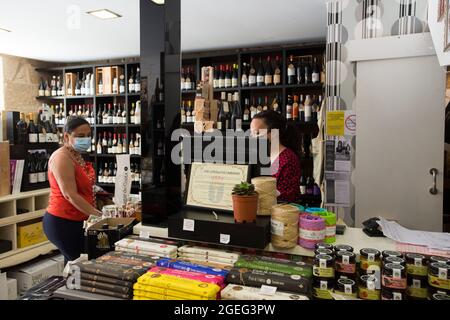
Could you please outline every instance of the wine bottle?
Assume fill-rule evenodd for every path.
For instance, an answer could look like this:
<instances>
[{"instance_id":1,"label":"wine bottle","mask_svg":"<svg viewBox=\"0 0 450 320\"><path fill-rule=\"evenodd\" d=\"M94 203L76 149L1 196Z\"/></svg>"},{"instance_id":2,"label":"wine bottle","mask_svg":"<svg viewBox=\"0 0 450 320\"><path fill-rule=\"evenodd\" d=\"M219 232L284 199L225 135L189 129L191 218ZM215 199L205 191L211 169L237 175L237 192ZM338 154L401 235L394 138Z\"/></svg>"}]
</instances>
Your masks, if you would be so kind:
<instances>
[{"instance_id":1,"label":"wine bottle","mask_svg":"<svg viewBox=\"0 0 450 320\"><path fill-rule=\"evenodd\" d=\"M117 135L116 133L113 134L112 147L112 152L113 154L117 154L118 152L117 148L118 144Z\"/></svg>"},{"instance_id":2,"label":"wine bottle","mask_svg":"<svg viewBox=\"0 0 450 320\"><path fill-rule=\"evenodd\" d=\"M260 57L258 65L257 74L257 86L263 86L264 84L265 75L263 66L262 62L262 58Z\"/></svg>"},{"instance_id":3,"label":"wine bottle","mask_svg":"<svg viewBox=\"0 0 450 320\"><path fill-rule=\"evenodd\" d=\"M314 189L314 180L313 178L309 176L306 180L306 194L309 195L313 195Z\"/></svg>"},{"instance_id":4,"label":"wine bottle","mask_svg":"<svg viewBox=\"0 0 450 320\"><path fill-rule=\"evenodd\" d=\"M134 134L130 134L129 149L129 154L132 155L136 154L135 152L134 143L135 139L134 138Z\"/></svg>"},{"instance_id":5,"label":"wine bottle","mask_svg":"<svg viewBox=\"0 0 450 320\"><path fill-rule=\"evenodd\" d=\"M268 96L265 96L264 99L264 104L262 110L265 111L269 110L268 101Z\"/></svg>"},{"instance_id":6,"label":"wine bottle","mask_svg":"<svg viewBox=\"0 0 450 320\"><path fill-rule=\"evenodd\" d=\"M192 88L192 84L191 80L192 81L191 77L190 68L187 68L187 71L185 81L185 90L191 90Z\"/></svg>"},{"instance_id":7,"label":"wine bottle","mask_svg":"<svg viewBox=\"0 0 450 320\"><path fill-rule=\"evenodd\" d=\"M299 115L299 109L298 96L296 95L294 95L292 109L292 120L294 121L298 121Z\"/></svg>"},{"instance_id":8,"label":"wine bottle","mask_svg":"<svg viewBox=\"0 0 450 320\"><path fill-rule=\"evenodd\" d=\"M138 66L136 71L135 86L135 92L138 93L141 91L141 82L140 73L140 69Z\"/></svg>"},{"instance_id":9,"label":"wine bottle","mask_svg":"<svg viewBox=\"0 0 450 320\"><path fill-rule=\"evenodd\" d=\"M57 87L56 82L56 78L55 74L52 78L51 85L51 96L55 97L56 95L57 97Z\"/></svg>"},{"instance_id":10,"label":"wine bottle","mask_svg":"<svg viewBox=\"0 0 450 320\"><path fill-rule=\"evenodd\" d=\"M194 119L192 105L191 101L189 100L187 103L187 110L188 110L186 114L188 124L189 123L193 123L194 121Z\"/></svg>"},{"instance_id":11,"label":"wine bottle","mask_svg":"<svg viewBox=\"0 0 450 320\"><path fill-rule=\"evenodd\" d=\"M141 155L140 141L141 137L140 139L140 134L136 134L136 137L134 143L134 149L135 149L134 151L136 155ZM164 154L164 148L163 150L163 156Z\"/></svg>"},{"instance_id":12,"label":"wine bottle","mask_svg":"<svg viewBox=\"0 0 450 320\"><path fill-rule=\"evenodd\" d=\"M38 179L38 183L44 183L46 180L45 164L46 159L45 154L45 152L37 152L36 154L37 160L37 164L36 168Z\"/></svg>"},{"instance_id":13,"label":"wine bottle","mask_svg":"<svg viewBox=\"0 0 450 320\"><path fill-rule=\"evenodd\" d=\"M127 116L126 105L124 104L122 111L122 124L126 124L127 122Z\"/></svg>"},{"instance_id":14,"label":"wine bottle","mask_svg":"<svg viewBox=\"0 0 450 320\"><path fill-rule=\"evenodd\" d=\"M31 143L38 143L39 139L38 138L38 131L36 125L34 124L33 117L33 113L29 113L29 118L28 116L29 121L28 128L28 142Z\"/></svg>"},{"instance_id":15,"label":"wine bottle","mask_svg":"<svg viewBox=\"0 0 450 320\"><path fill-rule=\"evenodd\" d=\"M124 94L125 92L125 77L122 73L119 78L119 94Z\"/></svg>"},{"instance_id":16,"label":"wine bottle","mask_svg":"<svg viewBox=\"0 0 450 320\"><path fill-rule=\"evenodd\" d=\"M263 106L262 97L259 97L258 100L258 106L256 108L256 114L258 114L262 112L263 110Z\"/></svg>"},{"instance_id":17,"label":"wine bottle","mask_svg":"<svg viewBox=\"0 0 450 320\"><path fill-rule=\"evenodd\" d=\"M256 71L254 66L254 62L253 57L250 60L250 65L249 78L248 83L249 81L249 86L255 86L257 84Z\"/></svg>"},{"instance_id":18,"label":"wine bottle","mask_svg":"<svg viewBox=\"0 0 450 320\"><path fill-rule=\"evenodd\" d=\"M304 176L305 175L301 175L300 180L300 193L301 195L305 195L306 193L306 180Z\"/></svg>"},{"instance_id":19,"label":"wine bottle","mask_svg":"<svg viewBox=\"0 0 450 320\"><path fill-rule=\"evenodd\" d=\"M98 183L104 183L103 170L103 164L101 163L100 162L98 168L99 168L98 172L98 176L97 179Z\"/></svg>"},{"instance_id":20,"label":"wine bottle","mask_svg":"<svg viewBox=\"0 0 450 320\"><path fill-rule=\"evenodd\" d=\"M83 74L80 85L80 94L82 95L86 95L86 90L85 86L86 76L85 71L83 71Z\"/></svg>"},{"instance_id":21,"label":"wine bottle","mask_svg":"<svg viewBox=\"0 0 450 320\"><path fill-rule=\"evenodd\" d=\"M41 78L40 81L38 93L38 96L41 97L45 96L45 87L43 78Z\"/></svg>"},{"instance_id":22,"label":"wine bottle","mask_svg":"<svg viewBox=\"0 0 450 320\"><path fill-rule=\"evenodd\" d=\"M272 103L272 110L277 111L275 112L281 113L281 108L279 106L279 98L277 93Z\"/></svg>"},{"instance_id":23,"label":"wine bottle","mask_svg":"<svg viewBox=\"0 0 450 320\"><path fill-rule=\"evenodd\" d=\"M305 121L310 123L312 114L312 109L311 102L312 104L311 98L308 94L306 97L305 104Z\"/></svg>"},{"instance_id":24,"label":"wine bottle","mask_svg":"<svg viewBox=\"0 0 450 320\"><path fill-rule=\"evenodd\" d=\"M305 84L309 84L313 82L312 81L311 68L308 60L307 60L304 65L304 82Z\"/></svg>"},{"instance_id":25,"label":"wine bottle","mask_svg":"<svg viewBox=\"0 0 450 320\"><path fill-rule=\"evenodd\" d=\"M117 106L115 102L113 105L112 114L112 123L114 124L118 124L117 110Z\"/></svg>"},{"instance_id":26,"label":"wine bottle","mask_svg":"<svg viewBox=\"0 0 450 320\"><path fill-rule=\"evenodd\" d=\"M28 179L30 184L34 184L38 183L38 178L35 160L35 155L34 155L30 153L28 159Z\"/></svg>"},{"instance_id":27,"label":"wine bottle","mask_svg":"<svg viewBox=\"0 0 450 320\"><path fill-rule=\"evenodd\" d=\"M302 95L304 94L300 95L299 106L299 111L301 115L302 111L304 115L305 108L305 104L304 95ZM301 122L305 121L303 120L305 119L301 119Z\"/></svg>"},{"instance_id":28,"label":"wine bottle","mask_svg":"<svg viewBox=\"0 0 450 320\"><path fill-rule=\"evenodd\" d=\"M219 82L219 73L218 66L216 66L214 67L213 76L213 89L218 88Z\"/></svg>"},{"instance_id":29,"label":"wine bottle","mask_svg":"<svg viewBox=\"0 0 450 320\"><path fill-rule=\"evenodd\" d=\"M123 136L122 140L123 146L122 145L123 150L122 150L124 154L127 154L128 152L128 143L126 134L125 133L121 136Z\"/></svg>"},{"instance_id":30,"label":"wine bottle","mask_svg":"<svg viewBox=\"0 0 450 320\"><path fill-rule=\"evenodd\" d=\"M223 65L220 65L219 74L218 84L218 88L224 88L225 86L225 74L223 69Z\"/></svg>"},{"instance_id":31,"label":"wine bottle","mask_svg":"<svg viewBox=\"0 0 450 320\"><path fill-rule=\"evenodd\" d=\"M135 103L133 102L131 107L130 114L130 124L135 124Z\"/></svg>"},{"instance_id":32,"label":"wine bottle","mask_svg":"<svg viewBox=\"0 0 450 320\"><path fill-rule=\"evenodd\" d=\"M160 141L158 142L157 151L157 155L159 156L163 156L163 145L162 141Z\"/></svg>"},{"instance_id":33,"label":"wine bottle","mask_svg":"<svg viewBox=\"0 0 450 320\"><path fill-rule=\"evenodd\" d=\"M250 115L249 100L250 99L246 98L244 104L243 121L247 122L248 121L250 120Z\"/></svg>"},{"instance_id":34,"label":"wine bottle","mask_svg":"<svg viewBox=\"0 0 450 320\"><path fill-rule=\"evenodd\" d=\"M162 81L160 83L159 96L158 98L159 102L164 102L164 85Z\"/></svg>"},{"instance_id":35,"label":"wine bottle","mask_svg":"<svg viewBox=\"0 0 450 320\"><path fill-rule=\"evenodd\" d=\"M44 93L46 97L50 97L51 95L51 89L49 84L48 81L45 81L44 86Z\"/></svg>"},{"instance_id":36,"label":"wine bottle","mask_svg":"<svg viewBox=\"0 0 450 320\"><path fill-rule=\"evenodd\" d=\"M102 154L102 142L101 135L99 132L98 137L96 148L96 153L98 154Z\"/></svg>"},{"instance_id":37,"label":"wine bottle","mask_svg":"<svg viewBox=\"0 0 450 320\"><path fill-rule=\"evenodd\" d=\"M134 71L131 67L131 72L130 77L128 81L128 85L129 93L134 93L135 91L134 73Z\"/></svg>"},{"instance_id":38,"label":"wine bottle","mask_svg":"<svg viewBox=\"0 0 450 320\"><path fill-rule=\"evenodd\" d=\"M85 95L89 95L91 90L90 89L90 83L91 73L87 73L86 78L84 80Z\"/></svg>"},{"instance_id":39,"label":"wine bottle","mask_svg":"<svg viewBox=\"0 0 450 320\"><path fill-rule=\"evenodd\" d=\"M268 56L267 59L265 72L264 83L267 86L269 86L273 84L272 64L271 61L270 56Z\"/></svg>"},{"instance_id":40,"label":"wine bottle","mask_svg":"<svg viewBox=\"0 0 450 320\"><path fill-rule=\"evenodd\" d=\"M248 82L248 72L247 65L244 61L242 70L241 83L242 87L247 87L249 83Z\"/></svg>"},{"instance_id":41,"label":"wine bottle","mask_svg":"<svg viewBox=\"0 0 450 320\"><path fill-rule=\"evenodd\" d=\"M117 142L116 153L118 154L122 154L123 152L123 144L121 136L121 134L118 134L118 138Z\"/></svg>"},{"instance_id":42,"label":"wine bottle","mask_svg":"<svg viewBox=\"0 0 450 320\"><path fill-rule=\"evenodd\" d=\"M62 85L61 76L58 75L57 77L56 88L57 92L57 96L62 96L63 94L62 89Z\"/></svg>"},{"instance_id":43,"label":"wine bottle","mask_svg":"<svg viewBox=\"0 0 450 320\"><path fill-rule=\"evenodd\" d=\"M227 115L224 108L225 108L226 98L226 94L227 93L223 92L221 94L221 99L219 102L219 107L217 123L217 129L220 130L226 130L228 126L228 122Z\"/></svg>"},{"instance_id":44,"label":"wine bottle","mask_svg":"<svg viewBox=\"0 0 450 320\"><path fill-rule=\"evenodd\" d=\"M243 114L239 99L239 94L236 92L233 97L233 109L231 117L231 125L233 126L230 128L236 131L242 131L242 124Z\"/></svg>"},{"instance_id":45,"label":"wine bottle","mask_svg":"<svg viewBox=\"0 0 450 320\"><path fill-rule=\"evenodd\" d=\"M141 124L141 101L139 100L137 101L136 102L136 107L134 117L134 123L137 125Z\"/></svg>"},{"instance_id":46,"label":"wine bottle","mask_svg":"<svg viewBox=\"0 0 450 320\"><path fill-rule=\"evenodd\" d=\"M108 109L107 120L107 124L113 124L113 119L114 117L112 109L112 105L110 104L108 104Z\"/></svg>"},{"instance_id":47,"label":"wine bottle","mask_svg":"<svg viewBox=\"0 0 450 320\"><path fill-rule=\"evenodd\" d=\"M225 80L225 88L231 88L232 84L232 80L231 76L230 69L229 65L226 65Z\"/></svg>"},{"instance_id":48,"label":"wine bottle","mask_svg":"<svg viewBox=\"0 0 450 320\"><path fill-rule=\"evenodd\" d=\"M250 108L250 120L253 119L253 118L256 114L257 110L255 104L255 99L253 96L252 103L252 104Z\"/></svg>"},{"instance_id":49,"label":"wine bottle","mask_svg":"<svg viewBox=\"0 0 450 320\"><path fill-rule=\"evenodd\" d=\"M280 85L281 83L281 76L280 61L280 57L278 56L276 56L275 66L274 67L273 84L276 85Z\"/></svg>"},{"instance_id":50,"label":"wine bottle","mask_svg":"<svg viewBox=\"0 0 450 320\"><path fill-rule=\"evenodd\" d=\"M56 124L56 118L54 114L52 117L51 127L52 137L52 141L56 143L57 143L59 138L58 137L58 130Z\"/></svg>"},{"instance_id":51,"label":"wine bottle","mask_svg":"<svg viewBox=\"0 0 450 320\"><path fill-rule=\"evenodd\" d=\"M293 104L292 97L293 96L289 95L287 100L286 111L286 118L289 122L290 121L292 120L293 112Z\"/></svg>"},{"instance_id":52,"label":"wine bottle","mask_svg":"<svg viewBox=\"0 0 450 320\"><path fill-rule=\"evenodd\" d=\"M298 64L297 67L297 71L296 69L297 75L297 83L299 84L303 84L305 80L304 75L304 70L303 59L300 59Z\"/></svg>"},{"instance_id":53,"label":"wine bottle","mask_svg":"<svg viewBox=\"0 0 450 320\"><path fill-rule=\"evenodd\" d=\"M18 143L21 144L25 144L28 140L28 126L25 119L25 115L24 113L20 113L20 118L16 125L16 130L18 137Z\"/></svg>"},{"instance_id":54,"label":"wine bottle","mask_svg":"<svg viewBox=\"0 0 450 320\"><path fill-rule=\"evenodd\" d=\"M311 80L313 84L321 83L320 82L320 70L317 62L317 58L315 56L312 69L312 73Z\"/></svg>"},{"instance_id":55,"label":"wine bottle","mask_svg":"<svg viewBox=\"0 0 450 320\"><path fill-rule=\"evenodd\" d=\"M186 114L185 109L186 105L184 104L186 103L183 99L180 110L181 118L181 124L185 124L186 122Z\"/></svg>"},{"instance_id":56,"label":"wine bottle","mask_svg":"<svg viewBox=\"0 0 450 320\"><path fill-rule=\"evenodd\" d=\"M185 83L186 77L185 70L186 69L182 68L181 75L181 80L180 78L181 86L181 91L184 91L185 89Z\"/></svg>"},{"instance_id":57,"label":"wine bottle","mask_svg":"<svg viewBox=\"0 0 450 320\"><path fill-rule=\"evenodd\" d=\"M238 87L238 69L236 64L233 64L233 70L231 82L231 87Z\"/></svg>"},{"instance_id":58,"label":"wine bottle","mask_svg":"<svg viewBox=\"0 0 450 320\"><path fill-rule=\"evenodd\" d=\"M295 84L296 80L296 72L294 60L293 55L291 55L289 59L288 67L287 68L288 84L290 85Z\"/></svg>"},{"instance_id":59,"label":"wine bottle","mask_svg":"<svg viewBox=\"0 0 450 320\"><path fill-rule=\"evenodd\" d=\"M112 135L110 131L108 134L107 150L107 154L112 154L113 152L113 150Z\"/></svg>"},{"instance_id":60,"label":"wine bottle","mask_svg":"<svg viewBox=\"0 0 450 320\"><path fill-rule=\"evenodd\" d=\"M102 75L103 74L99 73L98 91L98 94L101 95L104 93L103 84Z\"/></svg>"}]
</instances>

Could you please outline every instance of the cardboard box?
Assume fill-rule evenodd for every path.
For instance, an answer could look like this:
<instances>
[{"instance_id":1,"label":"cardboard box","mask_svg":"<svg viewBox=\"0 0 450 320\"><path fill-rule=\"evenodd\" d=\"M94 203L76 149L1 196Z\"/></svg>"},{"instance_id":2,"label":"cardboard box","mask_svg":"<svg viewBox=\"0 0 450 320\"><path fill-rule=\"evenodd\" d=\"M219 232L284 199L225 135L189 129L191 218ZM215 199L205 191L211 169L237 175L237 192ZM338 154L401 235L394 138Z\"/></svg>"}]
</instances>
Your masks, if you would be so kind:
<instances>
[{"instance_id":1,"label":"cardboard box","mask_svg":"<svg viewBox=\"0 0 450 320\"><path fill-rule=\"evenodd\" d=\"M7 300L8 298L8 292L7 277L6 273L0 273L0 300Z\"/></svg>"},{"instance_id":2,"label":"cardboard box","mask_svg":"<svg viewBox=\"0 0 450 320\"><path fill-rule=\"evenodd\" d=\"M63 275L64 267L64 256L62 255L58 255L49 259L56 261L58 266L58 276L62 276Z\"/></svg>"},{"instance_id":3,"label":"cardboard box","mask_svg":"<svg viewBox=\"0 0 450 320\"><path fill-rule=\"evenodd\" d=\"M42 220L35 223L20 225L17 226L17 244L18 248L22 248L34 245L43 242L47 241L47 238L44 233Z\"/></svg>"},{"instance_id":4,"label":"cardboard box","mask_svg":"<svg viewBox=\"0 0 450 320\"><path fill-rule=\"evenodd\" d=\"M7 278L8 294L8 300L16 300L18 296L17 280L12 278Z\"/></svg>"},{"instance_id":5,"label":"cardboard box","mask_svg":"<svg viewBox=\"0 0 450 320\"><path fill-rule=\"evenodd\" d=\"M9 142L0 142L0 156L1 154L0 161L0 196L9 195L11 190L10 173L10 157Z\"/></svg>"},{"instance_id":6,"label":"cardboard box","mask_svg":"<svg viewBox=\"0 0 450 320\"><path fill-rule=\"evenodd\" d=\"M132 233L135 219L133 218L107 218L109 219L104 219L93 225L87 230L86 245L88 256L90 260L98 257L108 252L116 250L114 244L118 241ZM104 224L108 224L109 228L107 229L102 228ZM118 224L123 224L123 228L117 229Z\"/></svg>"},{"instance_id":7,"label":"cardboard box","mask_svg":"<svg viewBox=\"0 0 450 320\"><path fill-rule=\"evenodd\" d=\"M8 277L13 278L17 280L18 293L20 295L24 294L27 290L53 276L57 275L58 271L58 265L56 261L50 259L46 259L41 261L26 265L18 268L8 273Z\"/></svg>"}]
</instances>

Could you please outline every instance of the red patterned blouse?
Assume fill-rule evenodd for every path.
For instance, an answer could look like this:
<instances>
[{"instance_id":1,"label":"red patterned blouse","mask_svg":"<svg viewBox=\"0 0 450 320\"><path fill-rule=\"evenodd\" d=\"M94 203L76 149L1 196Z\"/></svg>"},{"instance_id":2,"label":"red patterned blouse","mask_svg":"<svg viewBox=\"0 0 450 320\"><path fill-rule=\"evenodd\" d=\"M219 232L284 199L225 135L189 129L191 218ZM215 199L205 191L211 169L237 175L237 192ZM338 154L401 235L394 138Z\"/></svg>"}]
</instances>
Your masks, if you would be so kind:
<instances>
[{"instance_id":1,"label":"red patterned blouse","mask_svg":"<svg viewBox=\"0 0 450 320\"><path fill-rule=\"evenodd\" d=\"M277 182L277 189L280 193L277 201L285 201L289 202L297 200L299 194L301 173L300 166L300 162L298 156L290 149L286 148L279 154L278 159L278 171L277 168L276 161L272 167L272 176L276 178Z\"/></svg>"}]
</instances>

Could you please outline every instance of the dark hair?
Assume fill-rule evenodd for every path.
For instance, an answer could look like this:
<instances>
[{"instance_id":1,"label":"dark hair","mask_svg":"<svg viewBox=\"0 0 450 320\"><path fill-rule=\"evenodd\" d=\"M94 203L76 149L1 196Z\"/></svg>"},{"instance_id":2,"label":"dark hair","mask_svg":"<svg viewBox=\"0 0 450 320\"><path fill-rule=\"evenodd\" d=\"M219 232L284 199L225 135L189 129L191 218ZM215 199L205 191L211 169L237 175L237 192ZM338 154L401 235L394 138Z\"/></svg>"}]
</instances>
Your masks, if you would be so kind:
<instances>
[{"instance_id":1,"label":"dark hair","mask_svg":"<svg viewBox=\"0 0 450 320\"><path fill-rule=\"evenodd\" d=\"M263 111L255 115L252 119L260 119L264 121L268 128L268 130L277 129L279 130L280 143L284 146L290 149L298 155L300 155L301 147L301 143L298 131L293 125L288 123L286 119L279 113L275 111L271 110L266 110L268 111Z\"/></svg>"},{"instance_id":2,"label":"dark hair","mask_svg":"<svg viewBox=\"0 0 450 320\"><path fill-rule=\"evenodd\" d=\"M69 116L67 119L67 121L64 127L64 132L70 134L79 127L83 125L88 125L90 126L86 119L82 117L78 116Z\"/></svg>"}]
</instances>

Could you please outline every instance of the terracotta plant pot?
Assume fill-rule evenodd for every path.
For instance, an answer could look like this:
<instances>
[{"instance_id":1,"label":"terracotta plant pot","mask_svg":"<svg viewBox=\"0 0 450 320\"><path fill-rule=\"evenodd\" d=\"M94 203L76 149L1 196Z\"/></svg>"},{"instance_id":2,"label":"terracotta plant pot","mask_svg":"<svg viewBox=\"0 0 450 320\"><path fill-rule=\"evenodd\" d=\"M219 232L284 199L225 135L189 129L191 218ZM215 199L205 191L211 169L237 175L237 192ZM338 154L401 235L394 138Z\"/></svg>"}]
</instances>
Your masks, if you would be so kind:
<instances>
[{"instance_id":1,"label":"terracotta plant pot","mask_svg":"<svg viewBox=\"0 0 450 320\"><path fill-rule=\"evenodd\" d=\"M251 196L246 196L232 195L233 203L234 218L236 223L252 223L256 222L257 213L258 207L258 194Z\"/></svg>"}]
</instances>

